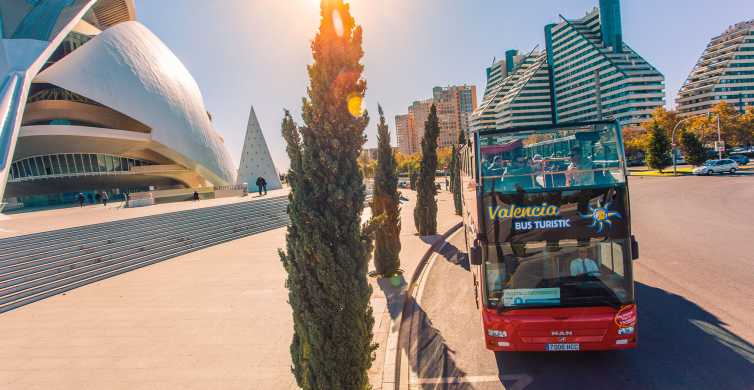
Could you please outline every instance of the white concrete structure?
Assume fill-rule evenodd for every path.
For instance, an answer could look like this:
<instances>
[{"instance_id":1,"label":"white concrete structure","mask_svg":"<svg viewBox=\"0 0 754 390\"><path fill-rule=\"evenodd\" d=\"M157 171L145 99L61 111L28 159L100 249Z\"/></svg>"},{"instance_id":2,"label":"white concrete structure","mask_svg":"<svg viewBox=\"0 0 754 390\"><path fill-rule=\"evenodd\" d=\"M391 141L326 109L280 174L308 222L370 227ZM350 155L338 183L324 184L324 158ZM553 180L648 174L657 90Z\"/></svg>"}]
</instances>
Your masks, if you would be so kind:
<instances>
[{"instance_id":1,"label":"white concrete structure","mask_svg":"<svg viewBox=\"0 0 754 390\"><path fill-rule=\"evenodd\" d=\"M34 5L28 2L16 1L4 1L0 6L0 211L2 207L6 185L11 166L10 162L16 145L22 115L32 78L38 73L46 60L65 37L91 8L96 0L77 0L67 2L55 1Z\"/></svg>"},{"instance_id":2,"label":"white concrete structure","mask_svg":"<svg viewBox=\"0 0 754 390\"><path fill-rule=\"evenodd\" d=\"M35 81L53 84L97 102L144 124L151 128L150 141L171 159L186 167L197 171L214 184L223 185L233 182L235 178L232 161L222 139L213 129L197 84L177 57L154 35L146 27L135 21L129 21L117 25L97 35L88 42L39 74Z\"/></svg>"},{"instance_id":3,"label":"white concrete structure","mask_svg":"<svg viewBox=\"0 0 754 390\"><path fill-rule=\"evenodd\" d=\"M100 0L87 3L69 22L68 29L61 29L45 55L37 58L38 66L30 75L31 81L12 96L20 97L20 104L12 116L16 128L12 140L16 147L9 150L0 184L10 177L6 197L18 203L20 197L43 204L48 197L51 203L70 202L73 193L92 191L131 192L152 188L165 189L230 185L236 182L236 170L222 139L214 130L197 84L178 58L148 29L134 20L133 3L129 0ZM53 0L32 5L30 13L51 4L67 12L69 0ZM39 14L29 25L39 29ZM14 58L15 52L7 52L8 58ZM42 15L49 16L49 8Z\"/></svg>"},{"instance_id":4,"label":"white concrete structure","mask_svg":"<svg viewBox=\"0 0 754 390\"><path fill-rule=\"evenodd\" d=\"M237 184L247 183L249 191L257 191L256 181L258 177L263 177L267 183L267 190L278 189L282 187L279 176L274 164L260 125L252 105L250 111L246 134L239 166L237 178Z\"/></svg>"},{"instance_id":5,"label":"white concrete structure","mask_svg":"<svg viewBox=\"0 0 754 390\"><path fill-rule=\"evenodd\" d=\"M739 23L730 27L722 34L711 40L680 90L676 101L679 114L685 116L704 114L710 111L713 106L720 102L726 102L733 105L740 111L744 110L745 106L754 105L754 19Z\"/></svg>"}]
</instances>

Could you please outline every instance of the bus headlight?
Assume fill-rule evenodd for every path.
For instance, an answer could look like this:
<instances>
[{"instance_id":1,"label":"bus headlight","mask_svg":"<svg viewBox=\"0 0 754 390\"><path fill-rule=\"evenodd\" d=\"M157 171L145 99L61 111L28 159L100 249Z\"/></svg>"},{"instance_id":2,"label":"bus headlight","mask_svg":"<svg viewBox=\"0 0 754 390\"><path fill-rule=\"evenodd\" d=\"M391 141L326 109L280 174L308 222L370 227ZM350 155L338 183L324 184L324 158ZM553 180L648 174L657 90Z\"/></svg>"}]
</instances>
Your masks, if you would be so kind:
<instances>
[{"instance_id":1,"label":"bus headlight","mask_svg":"<svg viewBox=\"0 0 754 390\"><path fill-rule=\"evenodd\" d=\"M507 332L504 330L502 330L488 329L488 335L491 337L507 338L508 336Z\"/></svg>"},{"instance_id":2,"label":"bus headlight","mask_svg":"<svg viewBox=\"0 0 754 390\"><path fill-rule=\"evenodd\" d=\"M634 333L634 327L633 326L629 327L619 328L617 332L619 336L620 335L629 335Z\"/></svg>"}]
</instances>

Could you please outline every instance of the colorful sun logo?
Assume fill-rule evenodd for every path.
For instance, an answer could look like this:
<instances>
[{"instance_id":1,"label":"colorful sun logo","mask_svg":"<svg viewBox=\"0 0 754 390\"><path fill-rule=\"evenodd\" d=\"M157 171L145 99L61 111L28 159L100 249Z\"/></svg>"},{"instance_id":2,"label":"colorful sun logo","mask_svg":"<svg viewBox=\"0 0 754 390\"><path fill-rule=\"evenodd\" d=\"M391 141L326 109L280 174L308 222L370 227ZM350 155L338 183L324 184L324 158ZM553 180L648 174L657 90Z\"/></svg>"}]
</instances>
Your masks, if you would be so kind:
<instances>
[{"instance_id":1,"label":"colorful sun logo","mask_svg":"<svg viewBox=\"0 0 754 390\"><path fill-rule=\"evenodd\" d=\"M591 227L596 229L598 233L602 233L607 225L608 229L612 224L611 218L616 218L620 219L621 217L620 213L614 211L610 211L609 208L611 203L609 202L601 206L598 202L598 207L589 206L589 213L580 215L582 219L591 219L592 221Z\"/></svg>"}]
</instances>

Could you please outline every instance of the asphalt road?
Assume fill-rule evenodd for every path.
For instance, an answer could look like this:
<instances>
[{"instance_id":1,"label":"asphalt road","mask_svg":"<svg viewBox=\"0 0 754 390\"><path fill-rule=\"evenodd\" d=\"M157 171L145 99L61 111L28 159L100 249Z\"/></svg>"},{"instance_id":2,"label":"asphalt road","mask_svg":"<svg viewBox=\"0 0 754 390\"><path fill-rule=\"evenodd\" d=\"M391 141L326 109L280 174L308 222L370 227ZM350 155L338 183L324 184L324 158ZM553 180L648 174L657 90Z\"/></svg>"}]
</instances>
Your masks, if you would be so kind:
<instances>
[{"instance_id":1,"label":"asphalt road","mask_svg":"<svg viewBox=\"0 0 754 390\"><path fill-rule=\"evenodd\" d=\"M418 302L422 322L415 336L419 350L418 359L409 363L417 374L413 382L420 389L741 389L754 389L754 237L754 177L730 176L653 178L631 178L630 186L633 217L633 230L641 244L640 259L634 263L639 315L639 348L629 351L578 353L493 353L484 348L480 316L473 299L472 277L466 261L462 234L456 234L432 264Z\"/></svg>"}]
</instances>

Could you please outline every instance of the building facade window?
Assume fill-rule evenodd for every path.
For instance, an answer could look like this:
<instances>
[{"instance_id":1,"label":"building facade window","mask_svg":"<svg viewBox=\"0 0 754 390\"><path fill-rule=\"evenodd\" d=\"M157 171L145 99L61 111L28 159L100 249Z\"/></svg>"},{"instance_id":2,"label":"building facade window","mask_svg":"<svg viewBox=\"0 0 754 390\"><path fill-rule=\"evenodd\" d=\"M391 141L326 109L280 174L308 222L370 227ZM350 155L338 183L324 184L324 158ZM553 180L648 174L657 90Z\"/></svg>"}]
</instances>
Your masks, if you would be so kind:
<instances>
[{"instance_id":1,"label":"building facade window","mask_svg":"<svg viewBox=\"0 0 754 390\"><path fill-rule=\"evenodd\" d=\"M28 157L11 163L11 173L9 181L13 182L71 176L128 173L134 167L157 164L150 161L103 154L55 154L49 155Z\"/></svg>"}]
</instances>

